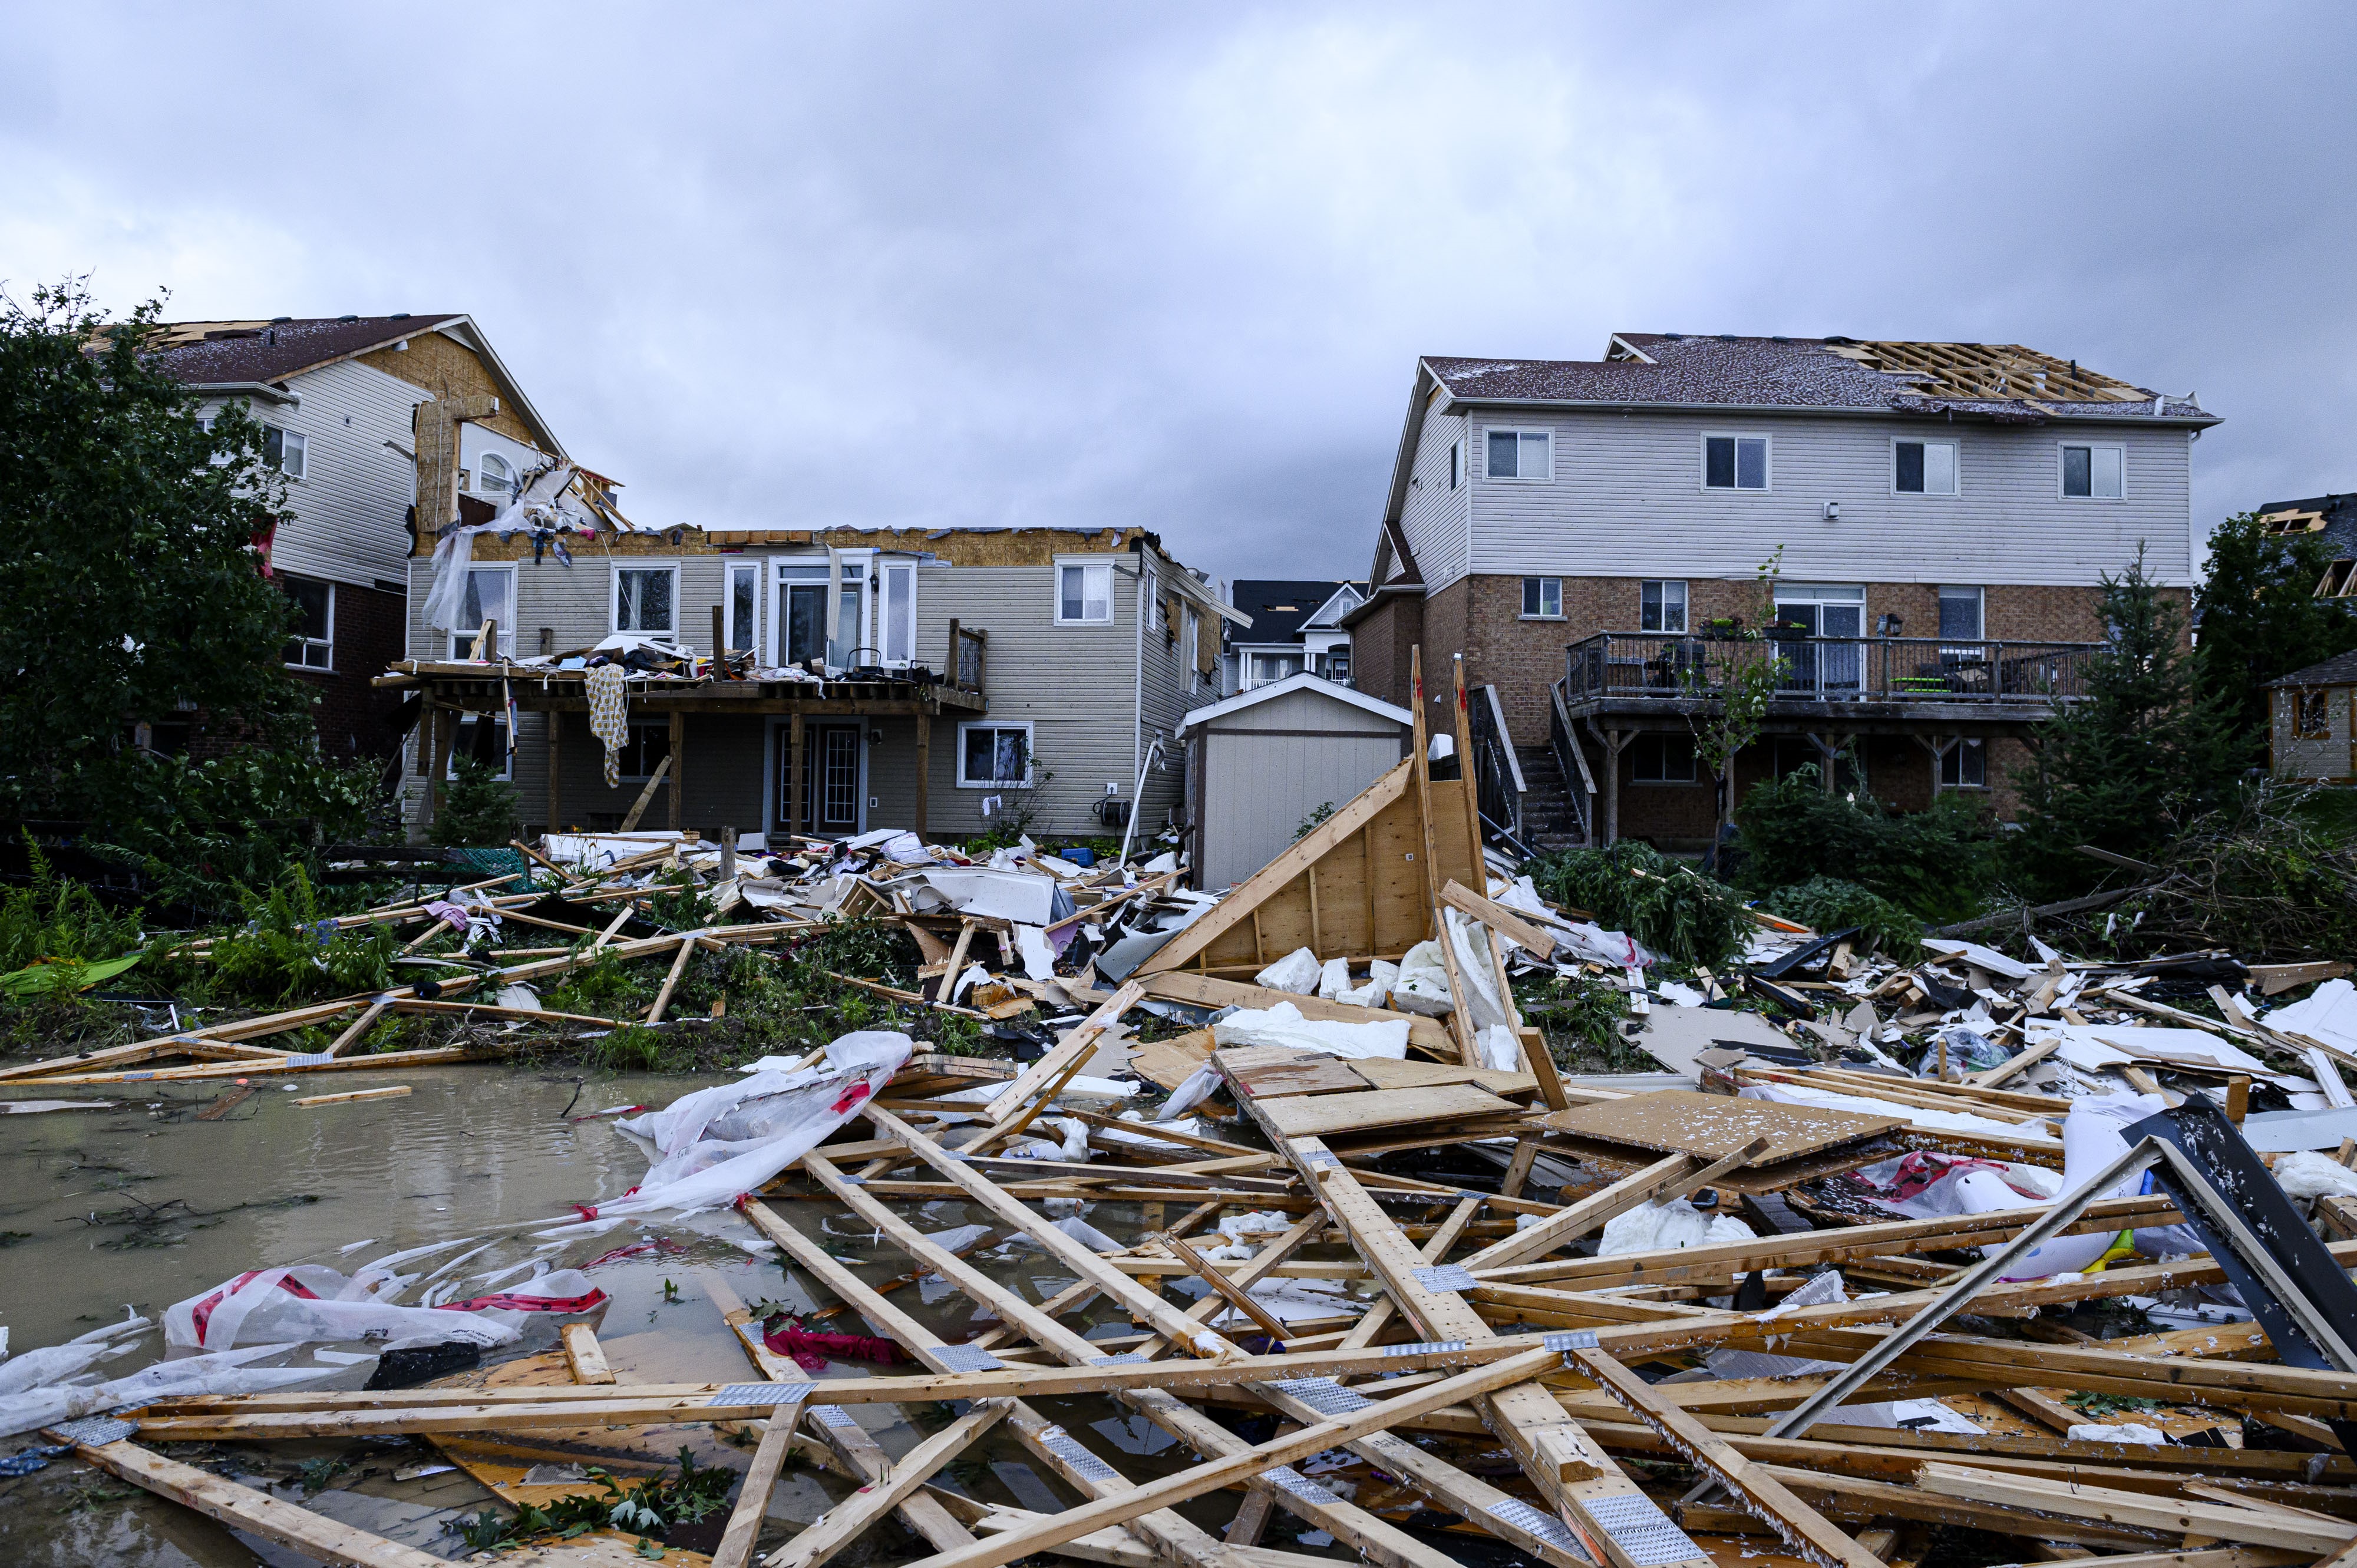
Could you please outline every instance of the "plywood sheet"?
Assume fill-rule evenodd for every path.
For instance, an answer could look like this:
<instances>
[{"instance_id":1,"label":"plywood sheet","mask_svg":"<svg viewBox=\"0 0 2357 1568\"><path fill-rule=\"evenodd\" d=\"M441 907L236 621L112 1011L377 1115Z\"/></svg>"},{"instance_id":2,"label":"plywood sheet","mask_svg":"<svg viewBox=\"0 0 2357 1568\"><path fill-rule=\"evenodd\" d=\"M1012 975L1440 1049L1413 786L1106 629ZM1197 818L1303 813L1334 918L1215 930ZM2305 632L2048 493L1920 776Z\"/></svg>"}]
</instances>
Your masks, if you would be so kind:
<instances>
[{"instance_id":1,"label":"plywood sheet","mask_svg":"<svg viewBox=\"0 0 2357 1568\"><path fill-rule=\"evenodd\" d=\"M1501 1097L1527 1096L1536 1091L1536 1079L1531 1074L1448 1063L1369 1058L1351 1064L1371 1088L1381 1089L1403 1089L1468 1083Z\"/></svg>"},{"instance_id":2,"label":"plywood sheet","mask_svg":"<svg viewBox=\"0 0 2357 1568\"><path fill-rule=\"evenodd\" d=\"M1258 1101L1261 1114L1284 1136L1296 1137L1372 1131L1407 1124L1490 1117L1512 1117L1520 1113L1522 1108L1470 1085L1449 1085L1434 1088L1326 1094Z\"/></svg>"},{"instance_id":3,"label":"plywood sheet","mask_svg":"<svg viewBox=\"0 0 2357 1568\"><path fill-rule=\"evenodd\" d=\"M1174 1090L1207 1062L1213 1047L1211 1031L1202 1028L1163 1041L1130 1041L1130 1069L1167 1090Z\"/></svg>"},{"instance_id":4,"label":"plywood sheet","mask_svg":"<svg viewBox=\"0 0 2357 1568\"><path fill-rule=\"evenodd\" d=\"M1540 1121L1547 1128L1587 1138L1663 1153L1683 1152L1717 1159L1764 1135L1771 1140L1770 1147L1749 1164L1757 1167L1853 1143L1905 1125L1904 1119L1682 1090L1666 1090L1549 1113Z\"/></svg>"},{"instance_id":5,"label":"plywood sheet","mask_svg":"<svg viewBox=\"0 0 2357 1568\"><path fill-rule=\"evenodd\" d=\"M1345 1092L1364 1092L1372 1086L1349 1061L1330 1057L1301 1055L1291 1059L1240 1068L1231 1063L1229 1075L1255 1098L1284 1097Z\"/></svg>"}]
</instances>

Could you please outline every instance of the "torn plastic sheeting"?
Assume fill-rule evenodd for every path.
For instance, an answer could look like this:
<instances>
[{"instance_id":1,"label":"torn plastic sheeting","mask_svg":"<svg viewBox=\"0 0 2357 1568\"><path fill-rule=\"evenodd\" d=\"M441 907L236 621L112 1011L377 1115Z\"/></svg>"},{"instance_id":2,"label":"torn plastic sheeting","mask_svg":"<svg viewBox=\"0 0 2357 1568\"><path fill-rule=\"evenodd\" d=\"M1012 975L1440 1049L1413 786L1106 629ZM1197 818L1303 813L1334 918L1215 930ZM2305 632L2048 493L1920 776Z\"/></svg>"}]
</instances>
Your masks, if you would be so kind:
<instances>
[{"instance_id":1,"label":"torn plastic sheeting","mask_svg":"<svg viewBox=\"0 0 2357 1568\"><path fill-rule=\"evenodd\" d=\"M1363 1314L1372 1304L1351 1295L1342 1282L1282 1277L1256 1283L1246 1292L1256 1304L1282 1322L1290 1323ZM1239 1309L1230 1305L1208 1325L1215 1328L1247 1327L1254 1321ZM1211 1287L1197 1280L1200 1294L1207 1294Z\"/></svg>"},{"instance_id":2,"label":"torn plastic sheeting","mask_svg":"<svg viewBox=\"0 0 2357 1568\"><path fill-rule=\"evenodd\" d=\"M856 1031L829 1042L826 1066L777 1077L790 1082L782 1088L766 1073L721 1088L737 1092L733 1102L716 1114L716 1105L697 1108L669 1129L674 1140L686 1124L697 1123L697 1138L667 1153L630 1194L596 1205L592 1219L672 1209L687 1212L727 1207L742 1195L756 1190L807 1154L882 1090L914 1051L913 1039L897 1031ZM637 1121L651 1123L665 1112Z\"/></svg>"},{"instance_id":3,"label":"torn plastic sheeting","mask_svg":"<svg viewBox=\"0 0 2357 1568\"><path fill-rule=\"evenodd\" d=\"M232 1351L160 1361L124 1378L93 1385L66 1387L46 1386L0 1397L0 1438L91 1414L170 1399L260 1393L333 1376L343 1369L332 1365L271 1369L248 1368L246 1362L285 1352L284 1345L270 1344Z\"/></svg>"},{"instance_id":4,"label":"torn plastic sheeting","mask_svg":"<svg viewBox=\"0 0 2357 1568\"><path fill-rule=\"evenodd\" d=\"M1411 1025L1405 1019L1372 1020L1363 1023L1307 1019L1293 1004L1281 1002L1267 1010L1240 1010L1212 1024L1212 1035L1218 1046L1279 1046L1344 1058L1405 1058Z\"/></svg>"},{"instance_id":5,"label":"torn plastic sheeting","mask_svg":"<svg viewBox=\"0 0 2357 1568\"><path fill-rule=\"evenodd\" d=\"M391 1305L370 1299L344 1299L357 1281L319 1264L251 1271L167 1308L163 1316L167 1344L177 1348L218 1350L233 1348L240 1339L273 1345L392 1339L428 1334L485 1346L503 1345L519 1337L514 1328L492 1320L453 1316L435 1309Z\"/></svg>"},{"instance_id":6,"label":"torn plastic sheeting","mask_svg":"<svg viewBox=\"0 0 2357 1568\"><path fill-rule=\"evenodd\" d=\"M60 1345L35 1348L0 1365L0 1397L65 1380L81 1373L102 1359L128 1353L130 1347L113 1345L112 1340L149 1326L149 1318L136 1316L75 1337Z\"/></svg>"},{"instance_id":7,"label":"torn plastic sheeting","mask_svg":"<svg viewBox=\"0 0 2357 1568\"><path fill-rule=\"evenodd\" d=\"M1459 1001L1469 1009L1469 1023L1477 1036L1511 1021L1499 995L1497 972L1485 929L1451 908L1443 910L1445 927L1454 950L1459 976L1469 993ZM1512 1059L1519 1066L1519 1049Z\"/></svg>"},{"instance_id":8,"label":"torn plastic sheeting","mask_svg":"<svg viewBox=\"0 0 2357 1568\"><path fill-rule=\"evenodd\" d=\"M1035 1138L1026 1138L1009 1147L1007 1157L1044 1161L1085 1162L1089 1155L1089 1129L1085 1123L1072 1118L1042 1118L1033 1122L1034 1127L1045 1122L1061 1130L1060 1142L1053 1143Z\"/></svg>"},{"instance_id":9,"label":"torn plastic sheeting","mask_svg":"<svg viewBox=\"0 0 2357 1568\"><path fill-rule=\"evenodd\" d=\"M1615 1217L1604 1226L1596 1253L1600 1257L1632 1252L1688 1248L1710 1243L1755 1240L1755 1234L1744 1222L1726 1215L1706 1218L1683 1197L1665 1203L1648 1203Z\"/></svg>"},{"instance_id":10,"label":"torn plastic sheeting","mask_svg":"<svg viewBox=\"0 0 2357 1568\"><path fill-rule=\"evenodd\" d=\"M1781 1084L1752 1084L1742 1089L1738 1097L1859 1112L1869 1114L1899 1118L1921 1127L1995 1136L2023 1145L2049 1148L2060 1147L2059 1141L2031 1127L1972 1114L1890 1102L1868 1097Z\"/></svg>"}]
</instances>

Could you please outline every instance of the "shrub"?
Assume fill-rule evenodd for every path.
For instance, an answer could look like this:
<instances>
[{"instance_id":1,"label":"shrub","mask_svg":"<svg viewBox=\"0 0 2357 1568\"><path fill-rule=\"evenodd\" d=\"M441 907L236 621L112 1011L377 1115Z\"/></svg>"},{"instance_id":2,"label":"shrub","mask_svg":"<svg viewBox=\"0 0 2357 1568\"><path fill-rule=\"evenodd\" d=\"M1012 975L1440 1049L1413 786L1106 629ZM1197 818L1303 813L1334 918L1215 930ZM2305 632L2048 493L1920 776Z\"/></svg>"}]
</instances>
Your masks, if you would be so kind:
<instances>
[{"instance_id":1,"label":"shrub","mask_svg":"<svg viewBox=\"0 0 2357 1568\"><path fill-rule=\"evenodd\" d=\"M382 991L392 985L391 960L399 952L400 941L393 927L372 924L340 929L324 914L307 874L296 865L267 896L246 896L247 926L214 941L209 961L215 981L236 994L266 1003L285 1003L313 995Z\"/></svg>"},{"instance_id":2,"label":"shrub","mask_svg":"<svg viewBox=\"0 0 2357 1568\"><path fill-rule=\"evenodd\" d=\"M474 757L459 757L454 763L455 779L447 785L431 829L435 843L454 846L506 845L518 832L515 792L511 786L499 779L497 769Z\"/></svg>"},{"instance_id":3,"label":"shrub","mask_svg":"<svg viewBox=\"0 0 2357 1568\"><path fill-rule=\"evenodd\" d=\"M89 886L59 877L29 833L25 834L32 880L29 886L9 889L0 899L0 972L16 971L39 960L61 960L87 963L120 956L141 946L141 921L137 909L120 914L110 912Z\"/></svg>"},{"instance_id":4,"label":"shrub","mask_svg":"<svg viewBox=\"0 0 2357 1568\"><path fill-rule=\"evenodd\" d=\"M1996 860L1995 835L1985 809L1977 800L1954 792L1941 794L1926 812L1895 812L1869 793L1837 795L1825 792L1814 765L1753 787L1738 811L1745 885L1759 889L1782 888L1823 876L1846 880L1935 923L1960 919L1978 912L1994 882Z\"/></svg>"},{"instance_id":5,"label":"shrub","mask_svg":"<svg viewBox=\"0 0 2357 1568\"><path fill-rule=\"evenodd\" d=\"M1760 901L1768 912L1808 925L1823 934L1859 926L1862 938L1856 945L1860 951L1878 944L1886 954L1904 961L1918 957L1924 922L1910 912L1855 882L1822 875L1771 892Z\"/></svg>"},{"instance_id":6,"label":"shrub","mask_svg":"<svg viewBox=\"0 0 2357 1568\"><path fill-rule=\"evenodd\" d=\"M1609 849L1571 849L1530 864L1534 886L1556 901L1590 910L1602 926L1625 930L1655 952L1684 963L1717 964L1744 950L1754 924L1737 894L1726 886L1639 843L1625 842Z\"/></svg>"}]
</instances>

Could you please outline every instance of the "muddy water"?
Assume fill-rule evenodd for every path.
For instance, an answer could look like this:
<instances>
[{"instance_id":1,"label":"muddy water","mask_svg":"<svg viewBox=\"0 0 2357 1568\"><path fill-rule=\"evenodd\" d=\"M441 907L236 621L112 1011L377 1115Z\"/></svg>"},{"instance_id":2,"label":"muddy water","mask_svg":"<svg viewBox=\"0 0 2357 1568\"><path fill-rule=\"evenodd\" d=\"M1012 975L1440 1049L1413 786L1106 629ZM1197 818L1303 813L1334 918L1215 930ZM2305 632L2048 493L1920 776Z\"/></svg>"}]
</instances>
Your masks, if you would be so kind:
<instances>
[{"instance_id":1,"label":"muddy water","mask_svg":"<svg viewBox=\"0 0 2357 1568\"><path fill-rule=\"evenodd\" d=\"M498 1245L463 1265L462 1277L538 1256L576 1268L627 1247L635 1254L596 1262L590 1277L612 1297L597 1333L624 1381L743 1380L749 1366L705 1288L716 1280L739 1299L811 1308L834 1298L769 1251L748 1252L752 1230L731 1214L630 1223L545 1252L522 1222L573 1219L571 1206L622 1194L647 1168L643 1149L601 1120L568 1121L612 1106L663 1103L720 1079L676 1075L569 1075L475 1067L307 1076L294 1091L262 1079L211 1122L197 1116L237 1093L221 1083L63 1091L119 1100L118 1109L0 1118L0 1316L16 1353L67 1339L135 1310L146 1316L249 1269L307 1262L350 1271L385 1251L468 1237ZM66 1459L26 1478L0 1479L0 1563L160 1568L305 1562ZM186 1447L175 1455L439 1556L466 1555L445 1524L493 1500L461 1471L398 1480L396 1472L443 1463L422 1441ZM1134 1479L1148 1479L1191 1462L1166 1435L1094 1398L1039 1405ZM942 1479L984 1499L1040 1509L1059 1496L1002 1428ZM904 1257L834 1203L793 1202L780 1211L875 1284L907 1272ZM888 1453L898 1456L950 1417L949 1406L854 1408ZM772 1518L807 1523L849 1487L800 1463L778 1487ZM950 1339L972 1337L974 1308L939 1284L895 1293L894 1301ZM1021 1250L975 1262L1035 1301L1070 1283L1055 1262ZM701 1427L643 1434L641 1449L660 1459L686 1443L702 1461L743 1468L748 1455ZM843 1562L913 1560L929 1549L894 1523L874 1532ZM300 1108L296 1098L397 1083L413 1088L405 1098ZM987 1219L961 1203L937 1202L908 1210L929 1231ZM1125 1205L1092 1208L1088 1221L1125 1242L1137 1235L1140 1216ZM161 1333L152 1328L107 1369L119 1376L163 1355ZM311 1492L296 1466L321 1459L347 1466ZM1183 1510L1214 1525L1232 1512L1232 1499L1211 1498ZM370 1369L364 1365L307 1386L358 1388ZM553 1334L544 1327L497 1358L547 1349ZM1100 1308L1101 1335L1127 1329L1125 1316ZM821 1377L870 1376L860 1363L835 1362ZM849 1314L821 1327L866 1332ZM310 1365L308 1350L295 1350L282 1364ZM0 1439L3 1455L38 1439Z\"/></svg>"}]
</instances>

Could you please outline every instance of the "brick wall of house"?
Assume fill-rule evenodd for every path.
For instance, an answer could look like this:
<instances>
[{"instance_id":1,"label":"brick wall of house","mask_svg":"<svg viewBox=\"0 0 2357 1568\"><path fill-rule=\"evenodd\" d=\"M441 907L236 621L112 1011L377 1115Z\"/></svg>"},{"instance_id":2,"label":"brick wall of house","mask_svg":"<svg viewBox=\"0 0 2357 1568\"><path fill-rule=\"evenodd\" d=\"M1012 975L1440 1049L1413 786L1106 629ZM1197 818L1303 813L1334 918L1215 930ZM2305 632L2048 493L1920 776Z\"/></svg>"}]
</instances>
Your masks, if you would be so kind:
<instances>
[{"instance_id":1,"label":"brick wall of house","mask_svg":"<svg viewBox=\"0 0 2357 1568\"><path fill-rule=\"evenodd\" d=\"M401 744L391 724L399 705L399 693L372 688L371 680L404 654L404 596L339 584L337 587L333 671L289 671L294 679L315 693L315 713L322 752L330 761L349 761L358 757L389 758Z\"/></svg>"},{"instance_id":2,"label":"brick wall of house","mask_svg":"<svg viewBox=\"0 0 2357 1568\"><path fill-rule=\"evenodd\" d=\"M1405 595L1384 598L1351 628L1352 682L1355 689L1404 708L1409 701L1410 650L1423 639L1425 600Z\"/></svg>"}]
</instances>

